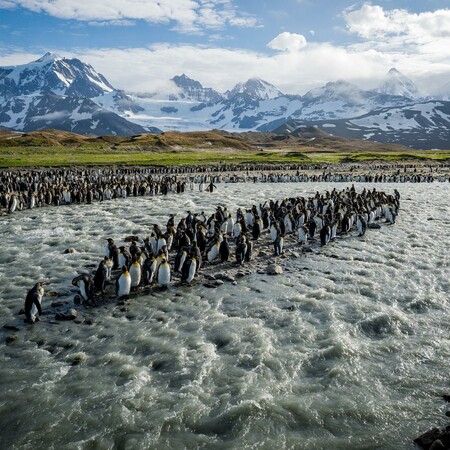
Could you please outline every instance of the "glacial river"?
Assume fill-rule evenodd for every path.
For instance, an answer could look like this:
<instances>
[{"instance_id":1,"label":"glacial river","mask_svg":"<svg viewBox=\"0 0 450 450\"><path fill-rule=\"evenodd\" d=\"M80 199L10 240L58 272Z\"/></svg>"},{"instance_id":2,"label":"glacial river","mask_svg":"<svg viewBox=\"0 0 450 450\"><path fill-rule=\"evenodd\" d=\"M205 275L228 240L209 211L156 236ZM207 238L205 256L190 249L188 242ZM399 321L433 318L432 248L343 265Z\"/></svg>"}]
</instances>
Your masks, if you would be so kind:
<instances>
[{"instance_id":1,"label":"glacial river","mask_svg":"<svg viewBox=\"0 0 450 450\"><path fill-rule=\"evenodd\" d=\"M0 328L0 449L180 449L184 448L343 449L413 449L412 440L432 426L445 426L443 393L449 393L450 319L449 187L445 184L379 184L374 187L392 193L395 187L401 192L401 209L395 225L368 231L365 237L342 238L314 253L284 262L286 271L275 278L255 273L239 280L236 286L227 283L214 290L199 286L168 289L133 298L124 313L113 303L80 311L80 316L90 323L54 322L54 315L45 314L35 326L25 325L19 313L27 291L41 278L50 281L47 291L72 292L71 279L89 265L98 265L107 236L119 241L128 234L145 235L153 222L165 225L169 213L176 213L176 224L187 210L211 212L220 204L232 209L286 196L311 195L331 188L344 189L346 184L302 183L298 184L220 184L217 193L190 192L177 196L128 199L95 204L29 210L0 218L0 325L15 324L21 330L14 332ZM63 255L67 247L74 247L78 253ZM13 343L5 344L10 333L18 336ZM43 310L55 299L44 298ZM358 191L374 185L356 185ZM73 366L74 357L83 362Z\"/></svg>"}]
</instances>

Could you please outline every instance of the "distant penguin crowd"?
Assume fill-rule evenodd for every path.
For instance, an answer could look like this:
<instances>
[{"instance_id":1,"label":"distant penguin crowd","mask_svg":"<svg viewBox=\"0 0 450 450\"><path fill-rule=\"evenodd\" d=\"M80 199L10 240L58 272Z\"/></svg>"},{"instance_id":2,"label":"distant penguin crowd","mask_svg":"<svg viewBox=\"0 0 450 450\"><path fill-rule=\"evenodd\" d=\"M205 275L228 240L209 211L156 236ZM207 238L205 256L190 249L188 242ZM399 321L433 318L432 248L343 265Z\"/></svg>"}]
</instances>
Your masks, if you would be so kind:
<instances>
[{"instance_id":1,"label":"distant penguin crowd","mask_svg":"<svg viewBox=\"0 0 450 450\"><path fill-rule=\"evenodd\" d=\"M206 265L234 262L238 266L244 266L252 260L255 248L261 240L270 240L274 256L283 255L286 241L303 249L312 243L323 246L355 230L359 236L364 236L368 228L381 228L381 223L394 224L400 208L400 194L396 189L392 195L375 189L364 189L359 194L353 186L340 191L333 189L322 194L318 192L312 197L291 197L276 201L268 200L247 209L238 208L234 213L223 206L218 206L212 214L188 211L176 222L174 214L170 215L164 227L154 223L150 228L148 235L142 238L130 236L120 246L111 236L105 241L104 252L95 273L84 273L72 279L72 284L78 288L79 297L82 302L95 302L96 297L101 296L111 282L115 284L117 298L127 298L132 291L155 285L167 287L175 282L190 285ZM25 306L28 321L33 322L39 314L44 282L36 284L28 294Z\"/></svg>"},{"instance_id":2,"label":"distant penguin crowd","mask_svg":"<svg viewBox=\"0 0 450 450\"><path fill-rule=\"evenodd\" d=\"M170 193L181 194L187 191L213 192L218 189L218 183L238 183L242 182L265 183L334 182L413 183L449 182L450 164L441 164L425 166L390 164L376 165L370 168L360 164L347 165L343 164L331 165L324 164L306 165L242 165L220 164L212 166L181 166L163 167L117 168L22 170L0 170L0 214L11 213L22 210L48 206L72 205L130 197L164 195Z\"/></svg>"}]
</instances>

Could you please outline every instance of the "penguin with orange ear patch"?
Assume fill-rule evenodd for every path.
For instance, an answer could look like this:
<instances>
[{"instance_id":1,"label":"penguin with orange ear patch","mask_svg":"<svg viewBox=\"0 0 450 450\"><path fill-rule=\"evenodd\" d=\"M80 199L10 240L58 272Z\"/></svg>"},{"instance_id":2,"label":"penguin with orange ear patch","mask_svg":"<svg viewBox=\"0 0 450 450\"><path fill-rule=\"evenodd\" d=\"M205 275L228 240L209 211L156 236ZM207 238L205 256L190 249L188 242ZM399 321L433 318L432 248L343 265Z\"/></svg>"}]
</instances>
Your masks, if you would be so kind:
<instances>
[{"instance_id":1,"label":"penguin with orange ear patch","mask_svg":"<svg viewBox=\"0 0 450 450\"><path fill-rule=\"evenodd\" d=\"M131 287L131 277L125 264L122 268L122 272L118 279L117 278L116 287L116 293L119 298L123 297L127 297L130 293Z\"/></svg>"}]
</instances>

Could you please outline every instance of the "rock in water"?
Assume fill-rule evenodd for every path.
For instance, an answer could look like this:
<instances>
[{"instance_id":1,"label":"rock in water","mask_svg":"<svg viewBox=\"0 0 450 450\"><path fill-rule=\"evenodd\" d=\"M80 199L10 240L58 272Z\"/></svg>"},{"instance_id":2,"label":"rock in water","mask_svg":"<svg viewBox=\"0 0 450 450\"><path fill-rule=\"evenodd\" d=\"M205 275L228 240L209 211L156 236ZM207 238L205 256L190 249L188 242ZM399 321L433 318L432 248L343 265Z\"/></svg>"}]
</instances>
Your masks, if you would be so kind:
<instances>
[{"instance_id":1,"label":"rock in water","mask_svg":"<svg viewBox=\"0 0 450 450\"><path fill-rule=\"evenodd\" d=\"M277 264L271 264L267 267L266 272L267 274L272 275L278 275L283 273L283 270L281 266Z\"/></svg>"},{"instance_id":2,"label":"rock in water","mask_svg":"<svg viewBox=\"0 0 450 450\"><path fill-rule=\"evenodd\" d=\"M73 254L78 252L73 248L71 247L69 248L67 248L64 252L64 254Z\"/></svg>"},{"instance_id":3,"label":"rock in water","mask_svg":"<svg viewBox=\"0 0 450 450\"><path fill-rule=\"evenodd\" d=\"M75 320L78 314L76 310L72 308L73 309L71 309L64 313L57 313L55 317L57 321L58 320Z\"/></svg>"},{"instance_id":4,"label":"rock in water","mask_svg":"<svg viewBox=\"0 0 450 450\"><path fill-rule=\"evenodd\" d=\"M441 431L437 428L432 428L432 429L426 432L414 440L414 443L421 448L427 450L432 446L435 441L439 439L441 435Z\"/></svg>"},{"instance_id":5,"label":"rock in water","mask_svg":"<svg viewBox=\"0 0 450 450\"><path fill-rule=\"evenodd\" d=\"M8 336L7 335L6 342L8 344L9 344L17 340L17 335L13 334Z\"/></svg>"}]
</instances>

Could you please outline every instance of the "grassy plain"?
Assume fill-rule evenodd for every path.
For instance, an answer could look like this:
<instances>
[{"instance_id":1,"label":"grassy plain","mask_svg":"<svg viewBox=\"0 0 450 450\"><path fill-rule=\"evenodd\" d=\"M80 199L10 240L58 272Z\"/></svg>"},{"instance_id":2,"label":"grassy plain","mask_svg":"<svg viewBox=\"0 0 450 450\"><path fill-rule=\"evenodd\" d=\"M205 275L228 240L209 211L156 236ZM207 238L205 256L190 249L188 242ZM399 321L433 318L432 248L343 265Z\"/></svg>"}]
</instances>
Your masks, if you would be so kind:
<instances>
[{"instance_id":1,"label":"grassy plain","mask_svg":"<svg viewBox=\"0 0 450 450\"><path fill-rule=\"evenodd\" d=\"M320 135L312 140L300 137L280 137L270 133L229 133L217 131L184 133L170 132L159 135L140 135L125 137L106 136L102 137L83 136L58 130L45 130L29 133L17 133L9 131L0 131L0 168L116 165L145 166L184 165L225 164L295 164L340 163L383 161L389 162L398 161L450 161L450 151L425 151L413 150L399 145L381 144L365 141L355 141Z\"/></svg>"}]
</instances>

